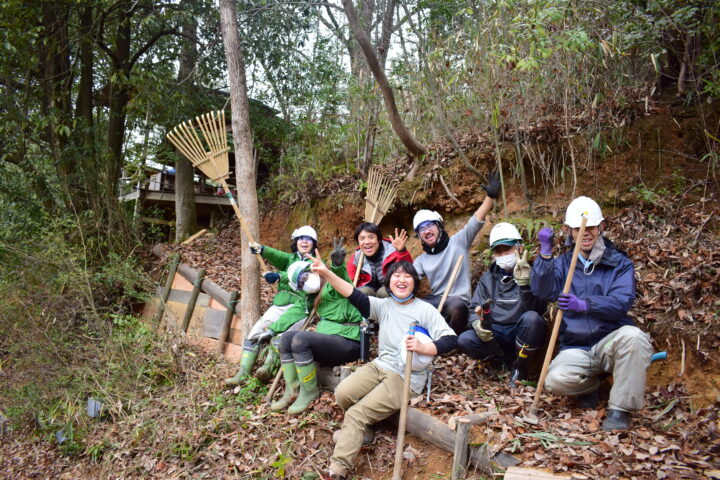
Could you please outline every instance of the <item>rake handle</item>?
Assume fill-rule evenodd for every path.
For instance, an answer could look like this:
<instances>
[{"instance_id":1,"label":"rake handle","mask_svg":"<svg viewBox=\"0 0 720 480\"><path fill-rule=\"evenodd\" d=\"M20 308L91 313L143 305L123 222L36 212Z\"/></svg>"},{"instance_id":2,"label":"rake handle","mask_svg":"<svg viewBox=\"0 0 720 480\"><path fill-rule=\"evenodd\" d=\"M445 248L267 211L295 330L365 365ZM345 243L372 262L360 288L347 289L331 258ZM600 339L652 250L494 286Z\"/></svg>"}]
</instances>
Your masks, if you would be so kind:
<instances>
[{"instance_id":1,"label":"rake handle","mask_svg":"<svg viewBox=\"0 0 720 480\"><path fill-rule=\"evenodd\" d=\"M558 308L549 344L547 350L534 398L529 412L530 416L536 417L540 398L550 362L552 358L559 331L563 316L563 311ZM569 293L577 262L579 252L587 221L587 216L583 215L580 228L573 251L573 255L562 293L565 294Z\"/></svg>"},{"instance_id":2,"label":"rake handle","mask_svg":"<svg viewBox=\"0 0 720 480\"><path fill-rule=\"evenodd\" d=\"M437 309L441 312L453 285L456 279L463 260L465 256L461 254L458 258L454 267L447 285Z\"/></svg>"},{"instance_id":3,"label":"rake handle","mask_svg":"<svg viewBox=\"0 0 720 480\"><path fill-rule=\"evenodd\" d=\"M225 179L220 179L221 184L225 192L227 197L230 201L231 205L234 210L237 217L240 222L241 228L250 243L256 243L238 207L237 203L228 186ZM262 270L264 273L269 271L261 255L259 253L255 255L259 262Z\"/></svg>"}]
</instances>

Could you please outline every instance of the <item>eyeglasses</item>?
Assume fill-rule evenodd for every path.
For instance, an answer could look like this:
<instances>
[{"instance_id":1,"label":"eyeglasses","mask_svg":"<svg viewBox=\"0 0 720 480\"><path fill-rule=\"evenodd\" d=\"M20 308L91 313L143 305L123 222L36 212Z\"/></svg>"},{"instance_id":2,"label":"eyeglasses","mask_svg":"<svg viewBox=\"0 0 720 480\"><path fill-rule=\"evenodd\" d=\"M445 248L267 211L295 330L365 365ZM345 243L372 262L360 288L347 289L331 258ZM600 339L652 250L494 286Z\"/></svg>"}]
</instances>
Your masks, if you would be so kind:
<instances>
[{"instance_id":1,"label":"eyeglasses","mask_svg":"<svg viewBox=\"0 0 720 480\"><path fill-rule=\"evenodd\" d=\"M315 240L311 237L306 235L303 235L301 236L296 237L296 240L300 241L301 240L305 241L309 241L311 242Z\"/></svg>"},{"instance_id":2,"label":"eyeglasses","mask_svg":"<svg viewBox=\"0 0 720 480\"><path fill-rule=\"evenodd\" d=\"M426 231L435 226L435 222L433 221L427 221L422 223L418 226L416 230L418 235L422 234Z\"/></svg>"}]
</instances>

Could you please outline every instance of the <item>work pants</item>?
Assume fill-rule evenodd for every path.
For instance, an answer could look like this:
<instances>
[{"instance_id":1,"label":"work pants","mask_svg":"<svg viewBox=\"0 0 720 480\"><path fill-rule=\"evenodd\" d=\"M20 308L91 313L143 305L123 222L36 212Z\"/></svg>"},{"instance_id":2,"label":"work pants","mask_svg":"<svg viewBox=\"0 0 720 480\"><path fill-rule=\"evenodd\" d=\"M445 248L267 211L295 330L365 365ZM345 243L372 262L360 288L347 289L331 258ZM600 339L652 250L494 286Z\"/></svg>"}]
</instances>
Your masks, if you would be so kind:
<instances>
[{"instance_id":1,"label":"work pants","mask_svg":"<svg viewBox=\"0 0 720 480\"><path fill-rule=\"evenodd\" d=\"M355 360L360 357L360 342L343 337L339 335L325 334L308 331L289 331L282 334L279 345L280 357L283 363L294 361L296 366L304 366L314 362L329 366L338 366Z\"/></svg>"},{"instance_id":2,"label":"work pants","mask_svg":"<svg viewBox=\"0 0 720 480\"><path fill-rule=\"evenodd\" d=\"M546 333L546 327L544 319L537 312L530 310L522 314L515 324L492 324L491 329L496 343L502 351L503 356L499 358L489 344L491 342L483 342L472 329L463 332L458 339L458 346L461 352L476 360L502 362L506 367L510 367L521 349L530 356L539 350L544 344Z\"/></svg>"},{"instance_id":3,"label":"work pants","mask_svg":"<svg viewBox=\"0 0 720 480\"><path fill-rule=\"evenodd\" d=\"M294 304L288 304L290 305L280 306L272 305L253 326L247 337L247 341L254 341L265 332L268 330L269 326L279 319L281 316L292 308ZM297 331L301 329L304 322L305 318L302 318L289 328L285 331Z\"/></svg>"},{"instance_id":4,"label":"work pants","mask_svg":"<svg viewBox=\"0 0 720 480\"><path fill-rule=\"evenodd\" d=\"M330 469L342 475L348 475L362 446L364 432L368 427L385 419L401 409L403 394L404 383L400 374L377 367L374 363L369 363L362 366L339 384L335 391L336 402L346 411L340 434L330 461Z\"/></svg>"},{"instance_id":5,"label":"work pants","mask_svg":"<svg viewBox=\"0 0 720 480\"><path fill-rule=\"evenodd\" d=\"M467 329L467 325L469 314L469 308L467 303L459 296L448 296L443 306L441 313L447 324L459 335ZM441 301L443 295L429 295L421 299L437 308Z\"/></svg>"},{"instance_id":6,"label":"work pants","mask_svg":"<svg viewBox=\"0 0 720 480\"><path fill-rule=\"evenodd\" d=\"M643 408L646 377L646 370L650 363L653 352L649 335L635 326L623 326L606 336L589 350L578 348L570 348L560 351L550 364L544 386L548 391L560 395L576 396L590 393L598 389L602 381L599 376L605 373L613 374L613 383L608 404L609 409L625 411L637 410Z\"/></svg>"}]
</instances>

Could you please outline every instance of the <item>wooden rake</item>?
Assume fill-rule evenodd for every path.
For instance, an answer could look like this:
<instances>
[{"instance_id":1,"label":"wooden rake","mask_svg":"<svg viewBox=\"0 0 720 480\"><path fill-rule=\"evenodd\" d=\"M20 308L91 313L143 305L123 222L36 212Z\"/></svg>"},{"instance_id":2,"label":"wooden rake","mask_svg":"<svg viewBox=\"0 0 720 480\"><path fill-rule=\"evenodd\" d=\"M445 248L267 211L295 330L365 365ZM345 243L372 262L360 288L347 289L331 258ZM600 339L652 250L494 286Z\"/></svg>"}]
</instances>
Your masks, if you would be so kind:
<instances>
[{"instance_id":1,"label":"wooden rake","mask_svg":"<svg viewBox=\"0 0 720 480\"><path fill-rule=\"evenodd\" d=\"M256 243L239 209L237 203L228 186L226 180L229 176L228 147L225 126L225 116L224 111L213 111L197 117L193 120L184 121L166 135L170 141L193 165L214 182L219 182L231 204L239 221L243 232L250 243ZM264 272L269 271L261 255L255 254Z\"/></svg>"},{"instance_id":2,"label":"wooden rake","mask_svg":"<svg viewBox=\"0 0 720 480\"><path fill-rule=\"evenodd\" d=\"M387 213L392 205L397 194L398 186L397 180L389 178L377 165L370 168L368 176L368 185L364 217L366 222L378 224ZM357 286L365 257L364 252L360 251L357 268L353 282L353 286ZM379 239L380 243L383 240Z\"/></svg>"}]
</instances>

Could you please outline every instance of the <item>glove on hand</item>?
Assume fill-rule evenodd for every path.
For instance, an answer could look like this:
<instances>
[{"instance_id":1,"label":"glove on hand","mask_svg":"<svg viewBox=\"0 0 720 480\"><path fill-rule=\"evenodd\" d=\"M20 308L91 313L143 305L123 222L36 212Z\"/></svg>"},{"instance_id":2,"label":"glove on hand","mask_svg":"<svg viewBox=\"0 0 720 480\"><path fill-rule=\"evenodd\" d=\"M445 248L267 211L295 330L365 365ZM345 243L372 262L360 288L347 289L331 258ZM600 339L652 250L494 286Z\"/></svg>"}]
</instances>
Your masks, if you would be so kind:
<instances>
[{"instance_id":1,"label":"glove on hand","mask_svg":"<svg viewBox=\"0 0 720 480\"><path fill-rule=\"evenodd\" d=\"M558 300L558 304L561 310L565 311L567 310L576 312L583 313L588 311L588 305L586 301L578 298L573 294L561 294Z\"/></svg>"},{"instance_id":2,"label":"glove on hand","mask_svg":"<svg viewBox=\"0 0 720 480\"><path fill-rule=\"evenodd\" d=\"M487 179L487 184L480 185L486 192L488 197L495 199L497 198L501 188L500 179L499 175L497 171L492 171L494 172L489 173Z\"/></svg>"},{"instance_id":3,"label":"glove on hand","mask_svg":"<svg viewBox=\"0 0 720 480\"><path fill-rule=\"evenodd\" d=\"M263 343L268 341L273 337L273 333L271 330L267 330L269 331L264 332L257 337L256 340L259 343Z\"/></svg>"},{"instance_id":4,"label":"glove on hand","mask_svg":"<svg viewBox=\"0 0 720 480\"><path fill-rule=\"evenodd\" d=\"M541 255L548 256L552 255L554 233L552 227L545 227L538 232L538 239L540 246L540 251Z\"/></svg>"},{"instance_id":5,"label":"glove on hand","mask_svg":"<svg viewBox=\"0 0 720 480\"><path fill-rule=\"evenodd\" d=\"M521 259L519 254L516 254L517 260L516 264L514 268L514 278L517 285L522 286L527 286L530 281L530 273L531 269L529 264L527 261L528 250L525 250Z\"/></svg>"},{"instance_id":6,"label":"glove on hand","mask_svg":"<svg viewBox=\"0 0 720 480\"><path fill-rule=\"evenodd\" d=\"M343 245L344 243L344 237L339 238L335 237L333 240L333 249L330 255L333 266L338 267L344 264L345 257L347 252Z\"/></svg>"},{"instance_id":7,"label":"glove on hand","mask_svg":"<svg viewBox=\"0 0 720 480\"><path fill-rule=\"evenodd\" d=\"M249 245L251 253L256 254L262 254L264 247L261 245L255 242L254 242Z\"/></svg>"},{"instance_id":8,"label":"glove on hand","mask_svg":"<svg viewBox=\"0 0 720 480\"><path fill-rule=\"evenodd\" d=\"M493 340L494 336L492 331L482 328L481 320L479 319L472 322L472 327L479 339L483 342L489 342Z\"/></svg>"},{"instance_id":9,"label":"glove on hand","mask_svg":"<svg viewBox=\"0 0 720 480\"><path fill-rule=\"evenodd\" d=\"M261 275L263 276L263 277L267 283L272 284L276 282L280 279L280 274L276 272L267 272Z\"/></svg>"}]
</instances>

